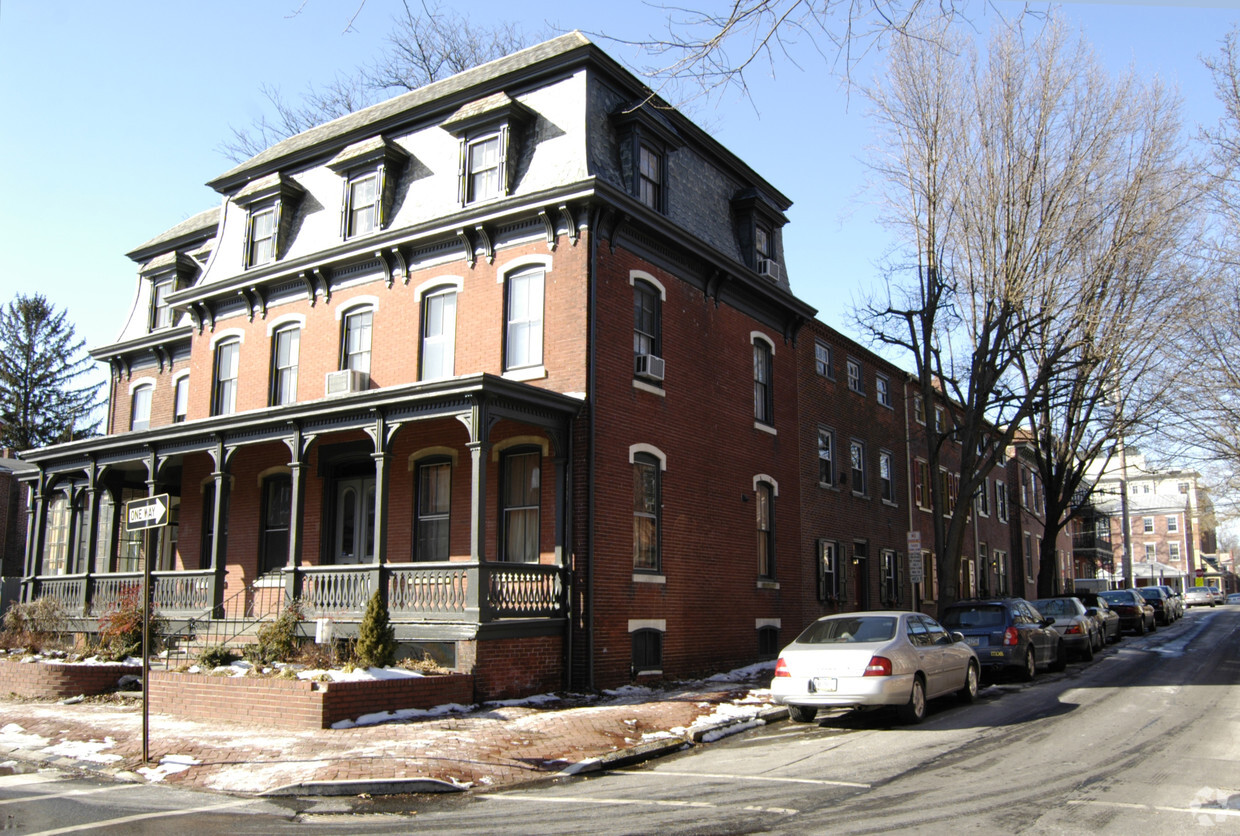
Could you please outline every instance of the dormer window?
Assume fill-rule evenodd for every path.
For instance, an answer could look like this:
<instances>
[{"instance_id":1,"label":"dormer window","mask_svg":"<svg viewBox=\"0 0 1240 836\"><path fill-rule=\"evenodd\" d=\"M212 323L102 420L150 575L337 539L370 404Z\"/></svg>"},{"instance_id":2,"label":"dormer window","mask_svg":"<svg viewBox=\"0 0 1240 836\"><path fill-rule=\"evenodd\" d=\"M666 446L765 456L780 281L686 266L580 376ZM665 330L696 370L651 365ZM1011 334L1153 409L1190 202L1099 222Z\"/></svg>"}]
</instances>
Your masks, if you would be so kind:
<instances>
[{"instance_id":1,"label":"dormer window","mask_svg":"<svg viewBox=\"0 0 1240 836\"><path fill-rule=\"evenodd\" d=\"M169 301L169 297L192 284L199 271L199 263L191 256L175 250L160 255L145 263L140 271L140 275L149 285L148 331L153 332L175 326L176 313Z\"/></svg>"},{"instance_id":2,"label":"dormer window","mask_svg":"<svg viewBox=\"0 0 1240 836\"><path fill-rule=\"evenodd\" d=\"M614 112L612 118L619 136L620 166L626 187L631 194L647 207L664 214L668 211L669 174L668 165L669 154L683 143L669 122L648 103L643 103Z\"/></svg>"},{"instance_id":3,"label":"dormer window","mask_svg":"<svg viewBox=\"0 0 1240 836\"><path fill-rule=\"evenodd\" d=\"M521 103L502 92L465 104L440 126L460 140L458 183L458 201L463 206L497 199L508 195L511 191L521 129L534 115Z\"/></svg>"},{"instance_id":4,"label":"dormer window","mask_svg":"<svg viewBox=\"0 0 1240 836\"><path fill-rule=\"evenodd\" d=\"M770 196L751 188L740 191L734 195L732 202L737 244L741 257L745 264L759 274L775 282L784 283L782 265L780 260L777 235L786 220L780 208L774 204Z\"/></svg>"},{"instance_id":5,"label":"dormer window","mask_svg":"<svg viewBox=\"0 0 1240 836\"><path fill-rule=\"evenodd\" d=\"M304 192L298 184L281 174L276 173L252 182L240 191L233 200L248 211L245 232L244 252L245 268L253 268L274 262L283 256L293 213Z\"/></svg>"},{"instance_id":6,"label":"dormer window","mask_svg":"<svg viewBox=\"0 0 1240 836\"><path fill-rule=\"evenodd\" d=\"M329 162L327 167L344 177L344 195L341 213L341 236L346 240L366 235L385 228L389 223L395 199L396 185L409 156L402 148L383 137L376 137L348 146Z\"/></svg>"},{"instance_id":7,"label":"dormer window","mask_svg":"<svg viewBox=\"0 0 1240 836\"><path fill-rule=\"evenodd\" d=\"M175 290L175 280L170 278L152 282L152 293L150 331L169 327L172 323L172 309L167 300L168 295Z\"/></svg>"}]
</instances>

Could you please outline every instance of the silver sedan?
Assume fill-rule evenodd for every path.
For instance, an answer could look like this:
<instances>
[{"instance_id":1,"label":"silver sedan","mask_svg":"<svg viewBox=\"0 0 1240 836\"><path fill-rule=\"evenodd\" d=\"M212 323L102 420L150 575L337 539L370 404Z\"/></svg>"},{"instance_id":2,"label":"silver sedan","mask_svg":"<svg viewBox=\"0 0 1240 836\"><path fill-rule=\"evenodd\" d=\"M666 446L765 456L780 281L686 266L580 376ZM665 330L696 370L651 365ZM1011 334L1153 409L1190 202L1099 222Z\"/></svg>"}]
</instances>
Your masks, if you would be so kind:
<instances>
[{"instance_id":1,"label":"silver sedan","mask_svg":"<svg viewBox=\"0 0 1240 836\"><path fill-rule=\"evenodd\" d=\"M773 701L787 706L794 722L813 722L818 708L894 706L905 723L917 723L925 716L927 700L956 693L962 701L971 702L977 693L980 668L975 654L958 633L951 633L925 614L897 611L874 611L827 616L814 622L780 654L771 686Z\"/></svg>"}]
</instances>

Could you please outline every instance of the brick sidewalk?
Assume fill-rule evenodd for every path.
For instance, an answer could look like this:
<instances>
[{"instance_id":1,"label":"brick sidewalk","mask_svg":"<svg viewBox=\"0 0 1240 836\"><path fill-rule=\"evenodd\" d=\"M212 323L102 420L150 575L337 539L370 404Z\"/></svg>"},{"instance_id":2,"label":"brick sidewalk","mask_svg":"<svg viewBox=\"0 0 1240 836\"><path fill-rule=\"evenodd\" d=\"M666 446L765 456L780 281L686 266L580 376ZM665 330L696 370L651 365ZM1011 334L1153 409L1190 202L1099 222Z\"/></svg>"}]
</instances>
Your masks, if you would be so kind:
<instances>
[{"instance_id":1,"label":"brick sidewalk","mask_svg":"<svg viewBox=\"0 0 1240 836\"><path fill-rule=\"evenodd\" d=\"M293 785L318 784L305 792L363 791L352 782L397 782L414 792L417 779L481 788L506 787L588 768L598 759L613 760L657 749L672 750L703 729L758 722L780 712L759 696L746 698L750 689L766 683L702 683L676 690L616 695L574 705L518 706L486 705L471 713L337 730L293 731L220 723L210 724L151 714L150 719L150 765L192 762L187 768L154 777L179 786L227 792L262 793ZM136 773L141 764L141 709L138 703L86 702L70 705L42 702L0 702L0 757L70 768L97 770L132 780L150 780Z\"/></svg>"}]
</instances>

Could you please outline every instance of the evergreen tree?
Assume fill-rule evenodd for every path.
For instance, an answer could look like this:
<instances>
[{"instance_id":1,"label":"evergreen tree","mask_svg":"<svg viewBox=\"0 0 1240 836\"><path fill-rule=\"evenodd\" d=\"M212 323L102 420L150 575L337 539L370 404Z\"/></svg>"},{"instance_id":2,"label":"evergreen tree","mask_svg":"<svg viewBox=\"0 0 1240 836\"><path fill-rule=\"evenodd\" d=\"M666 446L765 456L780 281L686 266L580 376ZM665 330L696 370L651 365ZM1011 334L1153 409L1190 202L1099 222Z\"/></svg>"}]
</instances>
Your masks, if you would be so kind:
<instances>
[{"instance_id":1,"label":"evergreen tree","mask_svg":"<svg viewBox=\"0 0 1240 836\"><path fill-rule=\"evenodd\" d=\"M371 598L359 628L359 636L355 649L359 664L365 667L386 667L392 664L395 658L396 646L394 628L390 625L388 608L377 590Z\"/></svg>"},{"instance_id":2,"label":"evergreen tree","mask_svg":"<svg viewBox=\"0 0 1240 836\"><path fill-rule=\"evenodd\" d=\"M100 382L85 383L93 368L93 362L84 349L84 341L76 337L74 325L41 294L26 295L19 293L0 313L0 446L23 450L93 435L99 420L93 415L97 407Z\"/></svg>"}]
</instances>

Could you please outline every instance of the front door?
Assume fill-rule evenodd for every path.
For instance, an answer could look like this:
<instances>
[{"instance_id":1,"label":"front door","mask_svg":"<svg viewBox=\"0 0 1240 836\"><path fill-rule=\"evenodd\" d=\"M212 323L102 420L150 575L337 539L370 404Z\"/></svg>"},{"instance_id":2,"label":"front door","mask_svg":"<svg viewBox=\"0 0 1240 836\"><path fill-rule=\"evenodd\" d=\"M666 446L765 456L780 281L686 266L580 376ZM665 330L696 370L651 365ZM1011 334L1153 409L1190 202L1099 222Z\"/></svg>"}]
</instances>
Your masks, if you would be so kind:
<instances>
[{"instance_id":1,"label":"front door","mask_svg":"<svg viewBox=\"0 0 1240 836\"><path fill-rule=\"evenodd\" d=\"M373 562L374 553L375 483L374 477L360 477L338 480L336 490L336 505L334 563L344 565Z\"/></svg>"}]
</instances>

